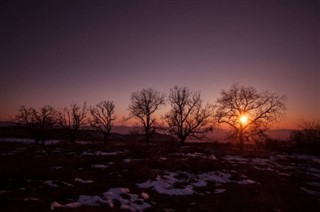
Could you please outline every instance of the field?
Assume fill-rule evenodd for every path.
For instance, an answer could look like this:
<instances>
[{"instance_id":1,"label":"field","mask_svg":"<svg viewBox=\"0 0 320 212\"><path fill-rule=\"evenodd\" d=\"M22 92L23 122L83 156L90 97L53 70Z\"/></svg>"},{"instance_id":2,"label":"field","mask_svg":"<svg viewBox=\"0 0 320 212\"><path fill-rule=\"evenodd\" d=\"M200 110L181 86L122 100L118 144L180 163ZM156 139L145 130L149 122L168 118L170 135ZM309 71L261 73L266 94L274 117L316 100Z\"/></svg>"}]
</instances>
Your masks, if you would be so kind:
<instances>
[{"instance_id":1,"label":"field","mask_svg":"<svg viewBox=\"0 0 320 212\"><path fill-rule=\"evenodd\" d=\"M0 211L119 211L123 210L134 211L320 211L320 156L271 152L248 147L242 153L230 145L222 144L194 143L182 147L173 142L156 142L146 145L142 142L114 141L109 144L87 142L77 143L73 145L60 143L49 144L44 146L15 141L14 139L3 139L0 143Z\"/></svg>"}]
</instances>

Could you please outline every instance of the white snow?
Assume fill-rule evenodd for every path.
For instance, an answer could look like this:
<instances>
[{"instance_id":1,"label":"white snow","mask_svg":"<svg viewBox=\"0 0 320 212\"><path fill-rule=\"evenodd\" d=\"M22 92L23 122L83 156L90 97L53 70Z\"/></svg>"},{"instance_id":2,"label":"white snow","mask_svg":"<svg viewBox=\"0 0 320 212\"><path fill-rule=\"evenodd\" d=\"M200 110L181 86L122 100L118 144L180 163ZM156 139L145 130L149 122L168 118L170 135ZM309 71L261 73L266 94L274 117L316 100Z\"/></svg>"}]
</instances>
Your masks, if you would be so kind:
<instances>
[{"instance_id":1,"label":"white snow","mask_svg":"<svg viewBox=\"0 0 320 212\"><path fill-rule=\"evenodd\" d=\"M86 151L84 152L80 155L87 156L112 156L117 155L123 152L104 152L100 151L92 152Z\"/></svg>"},{"instance_id":2,"label":"white snow","mask_svg":"<svg viewBox=\"0 0 320 212\"><path fill-rule=\"evenodd\" d=\"M143 198L144 199L146 200L150 198L148 194L144 192L142 192L141 195Z\"/></svg>"},{"instance_id":3,"label":"white snow","mask_svg":"<svg viewBox=\"0 0 320 212\"><path fill-rule=\"evenodd\" d=\"M139 161L143 159L134 159L126 158L128 159L124 159L123 162L125 163L129 163L133 161Z\"/></svg>"},{"instance_id":4,"label":"white snow","mask_svg":"<svg viewBox=\"0 0 320 212\"><path fill-rule=\"evenodd\" d=\"M247 163L248 161L248 159L238 156L228 155L223 158L224 159L228 161L236 162L241 163Z\"/></svg>"},{"instance_id":5,"label":"white snow","mask_svg":"<svg viewBox=\"0 0 320 212\"><path fill-rule=\"evenodd\" d=\"M64 168L61 166L55 166L50 168L52 169L50 170L58 170Z\"/></svg>"},{"instance_id":6,"label":"white snow","mask_svg":"<svg viewBox=\"0 0 320 212\"><path fill-rule=\"evenodd\" d=\"M56 183L56 181L55 181L47 180L49 181L44 181L44 184L50 187L59 187Z\"/></svg>"},{"instance_id":7,"label":"white snow","mask_svg":"<svg viewBox=\"0 0 320 212\"><path fill-rule=\"evenodd\" d=\"M225 189L215 189L214 193L217 194L223 193L227 190Z\"/></svg>"},{"instance_id":8,"label":"white snow","mask_svg":"<svg viewBox=\"0 0 320 212\"><path fill-rule=\"evenodd\" d=\"M258 182L249 179L245 179L245 180L238 181L237 183L241 185L254 184Z\"/></svg>"},{"instance_id":9,"label":"white snow","mask_svg":"<svg viewBox=\"0 0 320 212\"><path fill-rule=\"evenodd\" d=\"M243 184L241 185L257 183L255 181L247 179L242 179L238 181L230 180L232 174L220 172L209 172L198 174L194 174L189 172L181 171L177 172L166 172L166 175L156 177L156 180L148 180L142 183L138 183L137 186L141 188L152 188L161 194L172 195L190 195L195 194L194 188L199 187L206 187L208 182L214 182L219 185L233 182L234 183ZM179 184L179 188L175 187Z\"/></svg>"},{"instance_id":10,"label":"white snow","mask_svg":"<svg viewBox=\"0 0 320 212\"><path fill-rule=\"evenodd\" d=\"M61 182L57 180L46 180L48 181L43 181L43 182L45 185L50 187L55 188L59 187L59 185L61 186L65 186L69 187L73 186L73 185L66 182Z\"/></svg>"},{"instance_id":11,"label":"white snow","mask_svg":"<svg viewBox=\"0 0 320 212\"><path fill-rule=\"evenodd\" d=\"M83 206L99 206L101 202L102 203L107 204L108 202L104 200L100 197L96 195L95 196L81 195L80 195L77 202L73 202L69 203L63 205L57 202L53 202L51 205L51 209L53 210L56 208L75 208Z\"/></svg>"},{"instance_id":12,"label":"white snow","mask_svg":"<svg viewBox=\"0 0 320 212\"><path fill-rule=\"evenodd\" d=\"M225 156L223 159L235 164L239 163L240 164L247 164L254 168L258 170L269 171L273 171L278 174L284 176L288 176L295 172L303 170L307 170L312 177L320 178L320 169L312 167L320 163L320 158L319 156L299 154L278 154L274 153L268 158L244 158L239 156L229 155ZM292 162L292 160L303 160L298 163ZM311 165L315 163L315 165Z\"/></svg>"},{"instance_id":13,"label":"white snow","mask_svg":"<svg viewBox=\"0 0 320 212\"><path fill-rule=\"evenodd\" d=\"M32 139L16 138L1 138L1 142L13 142L27 144L32 144L36 142Z\"/></svg>"},{"instance_id":14,"label":"white snow","mask_svg":"<svg viewBox=\"0 0 320 212\"><path fill-rule=\"evenodd\" d=\"M265 171L275 171L275 170L269 167L265 168L261 167L253 166L252 167L258 170Z\"/></svg>"},{"instance_id":15,"label":"white snow","mask_svg":"<svg viewBox=\"0 0 320 212\"><path fill-rule=\"evenodd\" d=\"M75 178L74 181L80 183L89 184L87 183L92 183L95 181L91 180L84 180L80 178Z\"/></svg>"},{"instance_id":16,"label":"white snow","mask_svg":"<svg viewBox=\"0 0 320 212\"><path fill-rule=\"evenodd\" d=\"M319 191L315 191L308 189L304 188L306 187L301 187L301 190L309 194L317 196L320 196L320 192Z\"/></svg>"},{"instance_id":17,"label":"white snow","mask_svg":"<svg viewBox=\"0 0 320 212\"><path fill-rule=\"evenodd\" d=\"M94 164L96 165L92 165L91 168L101 169L105 169L109 167L103 164Z\"/></svg>"},{"instance_id":18,"label":"white snow","mask_svg":"<svg viewBox=\"0 0 320 212\"><path fill-rule=\"evenodd\" d=\"M35 142L35 140L34 139L18 138L1 138L0 141L3 142L13 142L17 143L30 144L34 144ZM60 142L59 140L46 140L45 143L45 145L49 145L56 144Z\"/></svg>"},{"instance_id":19,"label":"white snow","mask_svg":"<svg viewBox=\"0 0 320 212\"><path fill-rule=\"evenodd\" d=\"M159 178L155 181L153 181L149 180L143 183L137 184L139 188L149 188L153 187L157 192L161 194L174 195L189 195L194 194L194 191L191 185L188 185L183 188L173 188L174 184L172 184L168 182L163 181Z\"/></svg>"},{"instance_id":20,"label":"white snow","mask_svg":"<svg viewBox=\"0 0 320 212\"><path fill-rule=\"evenodd\" d=\"M53 210L56 208L75 208L83 206L98 206L102 204L108 204L112 209L114 206L114 201L117 201L121 203L120 209L124 209L132 211L142 211L152 206L149 203L145 202L146 197L150 197L145 193L144 192L141 196L143 197L137 196L139 195L128 193L131 191L127 188L111 188L101 196L96 196L80 195L79 198L76 202L73 202L65 204L61 204L57 202L53 202L51 205L51 209Z\"/></svg>"},{"instance_id":21,"label":"white snow","mask_svg":"<svg viewBox=\"0 0 320 212\"><path fill-rule=\"evenodd\" d=\"M183 159L187 157L192 158L200 158L205 159L216 160L216 158L214 154L212 154L208 156L202 153L198 152L193 152L195 153L174 153L170 155L177 156L178 156L182 158Z\"/></svg>"}]
</instances>

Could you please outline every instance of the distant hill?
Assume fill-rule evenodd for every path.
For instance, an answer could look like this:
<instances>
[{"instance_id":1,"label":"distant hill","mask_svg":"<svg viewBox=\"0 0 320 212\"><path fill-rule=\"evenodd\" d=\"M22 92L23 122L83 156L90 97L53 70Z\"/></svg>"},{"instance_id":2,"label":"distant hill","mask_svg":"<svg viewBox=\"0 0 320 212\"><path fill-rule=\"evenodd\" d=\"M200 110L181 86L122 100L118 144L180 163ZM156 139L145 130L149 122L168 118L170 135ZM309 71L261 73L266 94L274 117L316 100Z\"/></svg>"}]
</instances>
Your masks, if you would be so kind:
<instances>
[{"instance_id":1,"label":"distant hill","mask_svg":"<svg viewBox=\"0 0 320 212\"><path fill-rule=\"evenodd\" d=\"M214 129L213 131L206 136L209 140L217 141L222 142L229 142L233 140L229 138L228 139L228 134L230 131L226 129ZM279 129L275 130L269 130L266 134L273 139L285 140L288 139L292 130L286 129Z\"/></svg>"},{"instance_id":2,"label":"distant hill","mask_svg":"<svg viewBox=\"0 0 320 212\"><path fill-rule=\"evenodd\" d=\"M3 121L0 121L0 127L5 127L14 126L17 124L13 122L9 122L7 121L8 122Z\"/></svg>"},{"instance_id":3,"label":"distant hill","mask_svg":"<svg viewBox=\"0 0 320 212\"><path fill-rule=\"evenodd\" d=\"M23 136L26 136L28 133L21 129L13 122L0 122L0 137L10 137L10 136L15 134ZM228 133L229 131L225 129L215 129L214 131L206 135L207 140L206 138L205 140L214 141L225 142L229 142L231 141L228 137ZM117 137L116 134L123 135L128 135L135 134L137 133L133 133L138 129L136 127L126 126L113 126L111 133L115 135L113 136ZM278 129L276 130L271 130L266 133L272 138L275 139L285 140L289 138L291 131L292 130L286 129ZM85 137L90 140L97 138L101 138L100 137L99 133L98 135L94 132L91 130L84 130L83 132ZM58 138L61 133L60 131L59 133L59 129L53 129L52 132L53 133L57 135Z\"/></svg>"}]
</instances>

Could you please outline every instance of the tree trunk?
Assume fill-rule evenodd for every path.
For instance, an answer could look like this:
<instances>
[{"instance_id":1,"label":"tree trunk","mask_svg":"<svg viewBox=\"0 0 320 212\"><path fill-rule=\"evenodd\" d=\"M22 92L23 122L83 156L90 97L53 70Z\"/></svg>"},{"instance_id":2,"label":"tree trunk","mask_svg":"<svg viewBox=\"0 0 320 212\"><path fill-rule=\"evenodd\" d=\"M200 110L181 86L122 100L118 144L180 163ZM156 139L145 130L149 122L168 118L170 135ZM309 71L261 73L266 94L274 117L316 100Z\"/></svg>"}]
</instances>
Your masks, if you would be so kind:
<instances>
[{"instance_id":1,"label":"tree trunk","mask_svg":"<svg viewBox=\"0 0 320 212\"><path fill-rule=\"evenodd\" d=\"M244 142L243 133L243 127L241 123L239 134L239 150L242 151L243 151Z\"/></svg>"},{"instance_id":2,"label":"tree trunk","mask_svg":"<svg viewBox=\"0 0 320 212\"><path fill-rule=\"evenodd\" d=\"M109 142L109 135L110 134L106 133L104 135L104 144L108 144Z\"/></svg>"},{"instance_id":3,"label":"tree trunk","mask_svg":"<svg viewBox=\"0 0 320 212\"><path fill-rule=\"evenodd\" d=\"M149 146L150 140L150 133L146 133L145 136L147 146L148 144Z\"/></svg>"},{"instance_id":4,"label":"tree trunk","mask_svg":"<svg viewBox=\"0 0 320 212\"><path fill-rule=\"evenodd\" d=\"M186 145L185 144L186 137L182 136L181 138L180 136L180 145L182 146Z\"/></svg>"}]
</instances>

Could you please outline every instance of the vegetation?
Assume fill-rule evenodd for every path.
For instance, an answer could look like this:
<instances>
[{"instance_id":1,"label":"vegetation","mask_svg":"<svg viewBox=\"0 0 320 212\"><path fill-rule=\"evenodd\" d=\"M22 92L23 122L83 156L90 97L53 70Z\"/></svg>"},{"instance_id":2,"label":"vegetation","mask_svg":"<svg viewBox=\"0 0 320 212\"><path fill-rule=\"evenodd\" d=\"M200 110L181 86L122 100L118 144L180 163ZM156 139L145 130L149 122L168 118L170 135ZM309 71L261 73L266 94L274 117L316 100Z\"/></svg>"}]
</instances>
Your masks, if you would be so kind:
<instances>
[{"instance_id":1,"label":"vegetation","mask_svg":"<svg viewBox=\"0 0 320 212\"><path fill-rule=\"evenodd\" d=\"M200 95L200 91L190 91L188 88L184 87L183 88L175 86L170 92L168 99L168 101L171 106L170 112L166 114L164 118L167 124L168 129L171 134L176 135L179 139L181 145L184 145L186 140L188 136L199 138L199 135L203 134L212 130L214 106L209 104L204 105Z\"/></svg>"},{"instance_id":2,"label":"vegetation","mask_svg":"<svg viewBox=\"0 0 320 212\"><path fill-rule=\"evenodd\" d=\"M89 121L90 125L104 136L104 143L108 143L109 141L110 133L112 128L113 122L116 118L114 114L115 104L111 101L103 101L98 103L95 107L91 107L90 109L90 113L92 117Z\"/></svg>"},{"instance_id":3,"label":"vegetation","mask_svg":"<svg viewBox=\"0 0 320 212\"><path fill-rule=\"evenodd\" d=\"M30 132L34 139L36 144L40 144L38 143L44 144L45 140L44 131L48 129L54 125L55 124L56 112L54 108L52 106L48 105L42 107L38 109L38 110L32 107L28 107L21 105L18 110L18 114L16 116L16 121L17 121L19 125L24 127Z\"/></svg>"},{"instance_id":4,"label":"vegetation","mask_svg":"<svg viewBox=\"0 0 320 212\"><path fill-rule=\"evenodd\" d=\"M319 152L320 146L320 120L314 120L312 121L303 121L301 125L301 129L292 131L291 134L290 139L294 146L295 145L297 149L305 150L312 150L313 152L318 150Z\"/></svg>"},{"instance_id":5,"label":"vegetation","mask_svg":"<svg viewBox=\"0 0 320 212\"><path fill-rule=\"evenodd\" d=\"M186 140L191 137L199 139L203 138L206 133L212 131L214 126L218 123L230 126L233 130L232 137L238 139L241 149L245 141L266 141L267 137L265 133L275 121L282 117L286 109L285 104L285 97L267 91L259 92L254 88L241 86L235 84L228 90L221 90L221 96L216 100L216 105L204 103L202 99L199 91L192 91L186 87L180 87L176 86L170 90L167 99L164 94L152 88L144 89L132 93L130 99L128 120L133 118L137 120L141 128L141 132L145 137L146 143L149 143L151 136L159 127L179 139L181 145L185 144ZM45 106L37 110L31 107L21 106L16 117L16 121L21 125L26 127L33 136L37 144L44 139L41 132L53 126L58 126L65 131L67 139L72 143L76 141L80 129L89 126L103 135L104 143L108 143L113 123L116 118L115 113L115 104L111 101L101 101L96 105L88 108L85 102L81 107L77 103L73 103L58 112L51 106ZM318 141L318 131L313 129L319 126L315 123L309 123L303 131L297 131L292 133L292 139L299 143L300 141L305 140L312 142ZM162 116L162 123L157 119L156 112L160 110L167 102L170 107L168 112Z\"/></svg>"},{"instance_id":6,"label":"vegetation","mask_svg":"<svg viewBox=\"0 0 320 212\"><path fill-rule=\"evenodd\" d=\"M320 139L320 121L303 122L300 130L292 131L290 139L285 141L268 138L259 143L255 142L240 150L232 145L212 142L204 143L191 143L181 149L176 140L168 135L156 135L157 139L149 136L156 130L157 124L155 113L165 102L164 94L151 89L145 89L140 92L134 92L132 96L133 102L139 103L136 111L147 142L153 141L146 149L139 142L139 136L110 134L115 118L115 104L111 101L103 101L94 106L88 108L85 103L81 106L75 103L58 112L50 106L45 106L37 110L31 107L20 106L16 119L20 125L28 128L37 143L44 143L45 138L50 138L64 131L68 139L74 145L67 145L63 142L42 146L0 141L1 172L2 186L0 194L1 199L0 210L5 211L15 210L24 211L36 208L41 211L69 209L67 207L79 207L74 210L85 211L120 211L126 207L148 205L145 211L154 210L164 211L169 210L183 211L192 210L210 211L214 210L235 211L241 208L246 211L271 211L275 209L293 211L318 211L320 207L318 190L319 170L317 166L319 159ZM217 105L204 104L199 91L192 91L185 87L175 87L171 89L167 101L171 109L163 118L165 129L179 139L180 144L184 144L189 137L200 138L218 122L236 126L233 133L242 145L246 141L264 138L265 129L282 115L285 109L284 98L268 92L259 93L253 88L234 85L231 90L221 92L222 96L217 101ZM76 143L77 139L86 140L85 133L92 132L103 134L104 145L94 142L84 144ZM110 189L127 190L131 193L120 193L116 199L108 197ZM291 154L292 151L302 153L311 153L316 155ZM96 141L94 135L90 133L90 141ZM148 122L150 131L145 131ZM278 195L276 201L271 197Z\"/></svg>"},{"instance_id":7,"label":"vegetation","mask_svg":"<svg viewBox=\"0 0 320 212\"><path fill-rule=\"evenodd\" d=\"M150 139L150 135L156 131L157 123L156 119L153 115L159 108L165 104L165 95L151 88L147 89L141 89L143 90L137 92L133 92L131 95L129 109L129 119L132 118L136 118L140 124L143 130L143 132L146 138L146 143L148 144Z\"/></svg>"},{"instance_id":8,"label":"vegetation","mask_svg":"<svg viewBox=\"0 0 320 212\"><path fill-rule=\"evenodd\" d=\"M58 114L57 119L59 124L65 131L70 142L71 143L75 143L79 130L85 123L85 119L87 115L88 110L85 102L83 105L84 106L80 106L76 103L71 103L69 107L65 107L63 110L58 112Z\"/></svg>"},{"instance_id":9,"label":"vegetation","mask_svg":"<svg viewBox=\"0 0 320 212\"><path fill-rule=\"evenodd\" d=\"M285 102L285 97L274 94L267 91L259 92L254 88L241 86L234 84L229 91L222 90L221 96L217 101L218 108L216 113L217 121L220 123L230 126L233 130L232 136L239 140L240 148L243 148L244 141L255 141L267 139L265 132L269 129L271 124L279 119L284 113L286 109Z\"/></svg>"}]
</instances>

